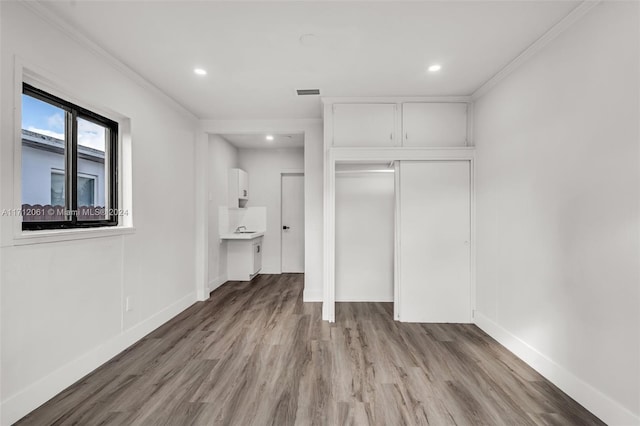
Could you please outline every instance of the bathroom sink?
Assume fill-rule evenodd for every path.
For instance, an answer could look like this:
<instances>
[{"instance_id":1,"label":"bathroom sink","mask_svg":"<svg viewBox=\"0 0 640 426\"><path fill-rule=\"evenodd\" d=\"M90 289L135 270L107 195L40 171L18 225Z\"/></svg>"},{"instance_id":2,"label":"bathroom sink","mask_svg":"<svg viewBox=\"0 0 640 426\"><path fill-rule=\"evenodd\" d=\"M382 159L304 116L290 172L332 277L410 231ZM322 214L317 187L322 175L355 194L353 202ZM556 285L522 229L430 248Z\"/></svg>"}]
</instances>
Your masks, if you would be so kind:
<instances>
[{"instance_id":1,"label":"bathroom sink","mask_svg":"<svg viewBox=\"0 0 640 426\"><path fill-rule=\"evenodd\" d=\"M256 231L236 231L233 233L238 234L250 234L258 232Z\"/></svg>"}]
</instances>

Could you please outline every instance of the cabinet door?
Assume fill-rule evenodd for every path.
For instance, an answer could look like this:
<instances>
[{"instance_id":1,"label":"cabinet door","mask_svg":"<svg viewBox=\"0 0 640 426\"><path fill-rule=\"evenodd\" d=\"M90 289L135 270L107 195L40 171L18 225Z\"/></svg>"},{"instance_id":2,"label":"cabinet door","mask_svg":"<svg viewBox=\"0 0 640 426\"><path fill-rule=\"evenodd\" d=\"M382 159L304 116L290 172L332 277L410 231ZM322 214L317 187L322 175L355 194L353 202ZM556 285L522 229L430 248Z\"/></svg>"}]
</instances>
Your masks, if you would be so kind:
<instances>
[{"instance_id":1,"label":"cabinet door","mask_svg":"<svg viewBox=\"0 0 640 426\"><path fill-rule=\"evenodd\" d=\"M239 208L239 200L238 196L239 192L239 169L229 169L228 176L228 204L229 208Z\"/></svg>"},{"instance_id":2,"label":"cabinet door","mask_svg":"<svg viewBox=\"0 0 640 426\"><path fill-rule=\"evenodd\" d=\"M371 147L400 145L396 142L395 129L396 104L334 104L333 109L333 145L345 147Z\"/></svg>"},{"instance_id":3,"label":"cabinet door","mask_svg":"<svg viewBox=\"0 0 640 426\"><path fill-rule=\"evenodd\" d=\"M403 146L443 147L467 145L467 103L404 103L402 107L403 139Z\"/></svg>"},{"instance_id":4,"label":"cabinet door","mask_svg":"<svg viewBox=\"0 0 640 426\"><path fill-rule=\"evenodd\" d=\"M418 322L468 323L471 319L470 260L470 166L468 161L435 161L413 162L402 161L400 165L399 196L400 201L398 270L399 284L397 305L400 321Z\"/></svg>"},{"instance_id":5,"label":"cabinet door","mask_svg":"<svg viewBox=\"0 0 640 426\"><path fill-rule=\"evenodd\" d=\"M249 197L249 187L248 176L247 172L243 171L244 170L239 170L239 177L238 175L239 182L238 189L239 187L238 198L241 199L248 199Z\"/></svg>"},{"instance_id":6,"label":"cabinet door","mask_svg":"<svg viewBox=\"0 0 640 426\"><path fill-rule=\"evenodd\" d=\"M254 274L256 273L261 269L262 265L262 244L261 242L257 242L253 244L253 269L252 273Z\"/></svg>"}]
</instances>

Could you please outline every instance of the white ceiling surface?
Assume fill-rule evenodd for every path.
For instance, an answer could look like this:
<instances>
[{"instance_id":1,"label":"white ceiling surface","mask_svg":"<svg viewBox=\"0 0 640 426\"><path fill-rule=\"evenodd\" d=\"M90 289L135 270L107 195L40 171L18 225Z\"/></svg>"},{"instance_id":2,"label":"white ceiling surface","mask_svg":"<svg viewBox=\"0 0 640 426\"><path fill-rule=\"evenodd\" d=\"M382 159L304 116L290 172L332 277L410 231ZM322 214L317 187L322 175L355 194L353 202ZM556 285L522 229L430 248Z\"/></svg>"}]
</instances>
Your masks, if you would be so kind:
<instances>
[{"instance_id":1,"label":"white ceiling surface","mask_svg":"<svg viewBox=\"0 0 640 426\"><path fill-rule=\"evenodd\" d=\"M304 148L304 138L303 134L271 134L275 138L271 141L266 140L266 134L221 134L220 136L239 149L264 148Z\"/></svg>"},{"instance_id":2,"label":"white ceiling surface","mask_svg":"<svg viewBox=\"0 0 640 426\"><path fill-rule=\"evenodd\" d=\"M469 95L495 74L578 5L580 1L468 1L387 2L238 2L193 1L47 1L47 7L201 118L233 119L318 118L322 115L318 96L296 97L295 88L320 88L323 96L420 96ZM424 71L432 63L442 63L442 70L435 75ZM205 77L194 76L193 67L201 67L209 71ZM299 39L306 34L315 34L304 45Z\"/></svg>"}]
</instances>

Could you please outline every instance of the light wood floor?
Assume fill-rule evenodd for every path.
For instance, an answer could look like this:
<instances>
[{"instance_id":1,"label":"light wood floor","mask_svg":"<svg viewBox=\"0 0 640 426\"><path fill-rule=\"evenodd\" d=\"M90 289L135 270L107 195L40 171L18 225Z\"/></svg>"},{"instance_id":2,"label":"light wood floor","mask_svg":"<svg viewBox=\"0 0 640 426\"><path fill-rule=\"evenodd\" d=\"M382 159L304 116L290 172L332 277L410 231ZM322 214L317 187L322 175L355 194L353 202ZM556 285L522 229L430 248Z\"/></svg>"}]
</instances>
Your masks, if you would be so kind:
<instances>
[{"instance_id":1,"label":"light wood floor","mask_svg":"<svg viewBox=\"0 0 640 426\"><path fill-rule=\"evenodd\" d=\"M302 304L302 275L261 275L250 283L230 282L213 292L210 301L198 303L53 399L20 421L20 425L213 425L427 425L594 425L603 423L473 325L425 325L400 323L392 321L392 303L342 303L337 305L337 322L331 325L321 320L320 303Z\"/></svg>"}]
</instances>

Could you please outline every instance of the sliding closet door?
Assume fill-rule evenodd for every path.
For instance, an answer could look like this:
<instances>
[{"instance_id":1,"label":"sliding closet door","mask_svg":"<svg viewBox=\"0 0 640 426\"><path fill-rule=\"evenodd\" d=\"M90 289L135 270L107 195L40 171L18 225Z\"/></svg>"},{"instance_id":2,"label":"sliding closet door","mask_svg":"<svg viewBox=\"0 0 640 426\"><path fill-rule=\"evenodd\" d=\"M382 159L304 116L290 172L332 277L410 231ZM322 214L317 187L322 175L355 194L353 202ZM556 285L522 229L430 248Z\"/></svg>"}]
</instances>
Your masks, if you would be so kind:
<instances>
[{"instance_id":1,"label":"sliding closet door","mask_svg":"<svg viewBox=\"0 0 640 426\"><path fill-rule=\"evenodd\" d=\"M466 161L433 161L415 162L403 161L400 165L399 194L400 210L398 225L399 229L399 243L398 270L399 284L397 305L400 321L411 322L436 322L469 323L471 318L470 283L470 164Z\"/></svg>"}]
</instances>

